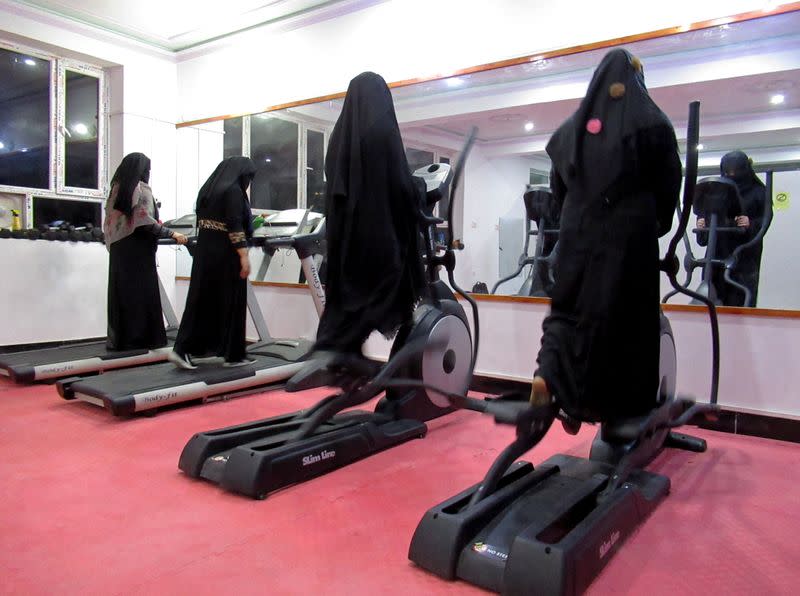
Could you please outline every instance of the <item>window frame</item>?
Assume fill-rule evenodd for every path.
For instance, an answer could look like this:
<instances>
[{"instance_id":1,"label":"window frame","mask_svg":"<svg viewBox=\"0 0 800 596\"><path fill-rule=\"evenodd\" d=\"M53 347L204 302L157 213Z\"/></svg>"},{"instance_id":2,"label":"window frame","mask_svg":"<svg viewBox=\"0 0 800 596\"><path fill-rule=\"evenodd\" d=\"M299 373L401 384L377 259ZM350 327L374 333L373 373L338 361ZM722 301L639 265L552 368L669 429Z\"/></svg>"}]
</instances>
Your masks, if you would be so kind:
<instances>
[{"instance_id":1,"label":"window frame","mask_svg":"<svg viewBox=\"0 0 800 596\"><path fill-rule=\"evenodd\" d=\"M256 114L250 114L242 116L242 156L251 157L251 118L263 114L268 114L272 118L291 122L297 125L298 138L297 143L297 201L294 209L307 209L307 166L308 162L307 151L307 131L311 130L323 134L323 161L326 154L331 129L325 127L323 123L310 122L306 119L292 115L274 112L263 112ZM279 211L272 209L266 209L265 211Z\"/></svg>"},{"instance_id":2,"label":"window frame","mask_svg":"<svg viewBox=\"0 0 800 596\"><path fill-rule=\"evenodd\" d=\"M0 48L48 61L49 67L49 151L48 188L38 188L0 184L0 192L25 195L25 213L24 222L31 222L33 213L32 202L34 197L76 200L86 199L96 203L105 199L108 191L108 150L107 125L109 112L108 93L108 80L102 67L57 55L40 49L0 38ZM98 78L98 188L82 188L65 186L65 169L66 137L63 131L66 112L66 70L68 70Z\"/></svg>"}]
</instances>

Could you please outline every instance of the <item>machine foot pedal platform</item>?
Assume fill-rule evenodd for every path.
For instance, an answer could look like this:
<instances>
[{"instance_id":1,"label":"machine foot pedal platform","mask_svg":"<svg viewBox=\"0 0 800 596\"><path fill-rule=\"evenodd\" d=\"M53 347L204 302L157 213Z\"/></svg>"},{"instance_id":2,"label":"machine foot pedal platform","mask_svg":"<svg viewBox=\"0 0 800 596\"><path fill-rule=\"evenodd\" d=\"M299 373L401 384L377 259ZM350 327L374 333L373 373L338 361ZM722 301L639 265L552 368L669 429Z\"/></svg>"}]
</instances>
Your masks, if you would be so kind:
<instances>
[{"instance_id":1,"label":"machine foot pedal platform","mask_svg":"<svg viewBox=\"0 0 800 596\"><path fill-rule=\"evenodd\" d=\"M443 578L451 580L458 578L486 589L505 594L543 595L582 594L624 542L669 492L670 482L667 477L643 471L634 472L625 484L606 499L598 499L614 469L611 465L565 455L555 455L536 468L526 462L517 462L507 471L495 492L475 504L469 505L478 484L440 504L427 512L415 531L409 550L409 558L419 566Z\"/></svg>"},{"instance_id":2,"label":"machine foot pedal platform","mask_svg":"<svg viewBox=\"0 0 800 596\"><path fill-rule=\"evenodd\" d=\"M179 468L191 477L206 479L229 491L260 499L277 490L318 476L409 440L424 437L428 427L422 422L409 419L394 420L378 416L371 412L351 411L335 416L324 423L310 436L297 440L297 433L305 420L303 413L286 415L231 427L197 434L186 445L180 457Z\"/></svg>"}]
</instances>

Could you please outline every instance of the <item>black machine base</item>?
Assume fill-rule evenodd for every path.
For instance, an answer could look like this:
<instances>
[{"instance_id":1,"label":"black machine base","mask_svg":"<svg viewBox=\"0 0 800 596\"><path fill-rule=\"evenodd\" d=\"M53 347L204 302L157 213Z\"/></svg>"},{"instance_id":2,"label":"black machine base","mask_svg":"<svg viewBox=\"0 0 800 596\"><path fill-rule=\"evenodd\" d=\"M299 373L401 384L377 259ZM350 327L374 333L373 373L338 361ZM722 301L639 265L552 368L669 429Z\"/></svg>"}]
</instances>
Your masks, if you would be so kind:
<instances>
[{"instance_id":1,"label":"black machine base","mask_svg":"<svg viewBox=\"0 0 800 596\"><path fill-rule=\"evenodd\" d=\"M421 567L447 580L459 578L483 588L506 594L544 595L579 594L585 590L627 538L648 516L669 492L669 478L644 471L635 471L621 488L599 502L598 498L614 469L612 465L564 455L555 455L534 469L529 462L517 462L508 470L496 492L471 507L467 505L478 484L440 504L427 512L415 531L409 551L409 558Z\"/></svg>"},{"instance_id":2,"label":"black machine base","mask_svg":"<svg viewBox=\"0 0 800 596\"><path fill-rule=\"evenodd\" d=\"M277 490L313 478L409 440L424 437L428 427L422 422L410 419L397 420L363 411L350 411L336 416L325 422L311 435L302 439L295 438L306 417L306 412L290 414L197 434L186 445L180 457L179 468L191 477L209 480L229 491L260 499Z\"/></svg>"}]
</instances>

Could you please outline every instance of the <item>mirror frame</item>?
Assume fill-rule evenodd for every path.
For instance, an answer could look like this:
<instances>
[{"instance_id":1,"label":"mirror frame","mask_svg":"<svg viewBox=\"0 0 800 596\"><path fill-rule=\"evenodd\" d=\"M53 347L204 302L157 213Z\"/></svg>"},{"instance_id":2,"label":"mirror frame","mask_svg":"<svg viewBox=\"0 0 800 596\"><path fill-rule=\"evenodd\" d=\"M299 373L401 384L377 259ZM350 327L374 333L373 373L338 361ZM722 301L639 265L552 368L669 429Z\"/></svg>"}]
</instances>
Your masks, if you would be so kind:
<instances>
[{"instance_id":1,"label":"mirror frame","mask_svg":"<svg viewBox=\"0 0 800 596\"><path fill-rule=\"evenodd\" d=\"M773 16L800 11L800 2L790 2L769 10L757 10L696 22L691 24L671 27L584 44L477 65L444 73L396 81L388 83L390 90L453 77L478 73L525 64L534 61L545 60L660 38ZM180 122L175 125L177 129L244 116L269 112L345 98L346 90L325 95L277 104L252 112L222 115ZM800 310L754 308L719 306L716 311L724 315L747 315L761 317L800 319ZM469 293L478 301L509 303L550 304L549 298ZM705 313L705 305L661 304L664 311ZM305 288L306 284L278 282L250 282L257 286L292 288ZM176 276L176 281L189 281L188 277Z\"/></svg>"}]
</instances>

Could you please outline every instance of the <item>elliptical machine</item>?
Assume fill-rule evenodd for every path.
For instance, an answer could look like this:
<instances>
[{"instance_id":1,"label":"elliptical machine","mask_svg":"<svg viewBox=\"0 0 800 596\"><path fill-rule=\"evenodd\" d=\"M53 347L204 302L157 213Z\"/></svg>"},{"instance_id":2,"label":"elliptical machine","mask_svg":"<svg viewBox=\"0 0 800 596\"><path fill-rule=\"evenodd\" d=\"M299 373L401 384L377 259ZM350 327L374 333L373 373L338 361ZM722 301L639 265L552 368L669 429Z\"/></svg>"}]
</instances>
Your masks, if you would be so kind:
<instances>
[{"instance_id":1,"label":"elliptical machine","mask_svg":"<svg viewBox=\"0 0 800 596\"><path fill-rule=\"evenodd\" d=\"M669 478L642 470L666 446L701 452L707 448L703 440L672 432L700 415L712 415L716 410L719 369L719 333L714 303L706 297L680 287L676 278L679 266L675 251L688 223L697 169L697 147L699 127L699 101L690 105L686 177L680 223L661 266L675 288L708 305L712 335L712 382L710 404L698 404L675 393L676 359L674 342L667 318L661 317L661 335L659 405L646 416L601 425L588 459L558 454L537 466L516 459L539 443L560 413L555 402L533 404L502 400L487 401L452 395L451 402L461 407L491 414L496 422L516 426L516 439L498 456L482 481L429 510L418 525L410 545L409 558L420 567L448 580L459 578L489 590L510 594L581 594L630 535L669 492Z\"/></svg>"},{"instance_id":2,"label":"elliptical machine","mask_svg":"<svg viewBox=\"0 0 800 596\"><path fill-rule=\"evenodd\" d=\"M517 277L529 265L531 270L516 295L535 297L547 297L554 282L554 267L557 256L560 210L548 186L540 185L530 185L523 196L526 214L524 246L518 262L518 268L511 274L497 281L491 290L491 294L496 294L499 286ZM529 245L531 236L536 237L533 256L529 256ZM536 230L531 230L531 222L536 222Z\"/></svg>"},{"instance_id":3,"label":"elliptical machine","mask_svg":"<svg viewBox=\"0 0 800 596\"><path fill-rule=\"evenodd\" d=\"M450 412L454 408L443 394L426 390L430 384L457 394L464 394L471 378L474 354L466 315L450 289L439 277L440 268L447 270L451 283L455 259L451 229L446 247L436 245L435 227L444 221L432 215L434 204L449 194L452 201L465 158L464 153L453 171L449 164L434 164L413 172L419 188L418 218L423 239L429 296L415 311L412 324L399 332L393 344L389 361L385 364L359 356L328 353L317 355L287 383L286 391L298 391L323 386L340 387L339 391L306 410L194 435L180 455L179 468L191 477L209 480L230 491L261 499L277 489L304 481L414 438L422 438L427 432L426 421ZM366 402L387 390L373 412L343 410ZM390 380L397 375L416 379L419 383L390 386Z\"/></svg>"},{"instance_id":4,"label":"elliptical machine","mask_svg":"<svg viewBox=\"0 0 800 596\"><path fill-rule=\"evenodd\" d=\"M735 183L726 177L712 176L703 179L697 182L693 211L699 217L703 217L707 223L706 228L694 228L699 244L706 247L705 256L701 258L695 258L687 233L682 236L685 251L684 262L686 277L681 287L686 288L690 286L695 268L702 268L702 280L696 291L714 301L715 305L723 305L720 295L720 284L726 284L738 290L744 295L742 303L744 307L754 307L751 289L732 278L741 255L762 240L771 223L773 214L771 209L767 209L760 229L751 239L737 246L727 255L721 255L718 246L720 235L727 237L745 234L745 229L736 226L732 219L737 215L744 213L742 201ZM772 196L773 171L768 171L766 175L766 196ZM663 297L662 302L666 302L681 291L674 289ZM691 304L700 304L701 301L694 299Z\"/></svg>"}]
</instances>

